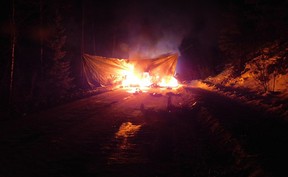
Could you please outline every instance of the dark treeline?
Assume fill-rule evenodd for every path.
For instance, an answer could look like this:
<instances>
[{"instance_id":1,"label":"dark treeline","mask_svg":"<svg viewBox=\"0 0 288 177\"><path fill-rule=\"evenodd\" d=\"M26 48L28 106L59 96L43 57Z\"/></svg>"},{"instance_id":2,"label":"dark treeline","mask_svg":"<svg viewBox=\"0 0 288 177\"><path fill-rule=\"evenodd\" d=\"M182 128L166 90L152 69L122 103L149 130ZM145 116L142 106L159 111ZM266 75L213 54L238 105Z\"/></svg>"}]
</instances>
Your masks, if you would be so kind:
<instances>
[{"instance_id":1,"label":"dark treeline","mask_svg":"<svg viewBox=\"0 0 288 177\"><path fill-rule=\"evenodd\" d=\"M251 59L256 55L263 55L265 52L260 50L276 42L280 44L287 42L288 36L288 14L285 8L288 4L288 1L280 1L276 2L270 1L245 1L241 3L230 4L229 12L226 16L229 22L226 26L221 29L218 39L218 46L222 56L225 58L224 62L231 62L237 69L235 75L239 74L244 69L244 65L247 61Z\"/></svg>"},{"instance_id":2,"label":"dark treeline","mask_svg":"<svg viewBox=\"0 0 288 177\"><path fill-rule=\"evenodd\" d=\"M177 6L164 1L160 3L144 3L139 5L133 1L118 2L68 1L62 0L58 1L36 0L11 0L2 4L1 16L0 47L0 79L1 85L0 89L1 105L9 105L9 96L11 105L36 105L51 99L61 98L70 93L85 88L81 76L81 53L87 53L111 57L127 58L134 52L141 49L139 41L151 48L156 46L169 51L176 48L181 55L179 61L181 66L180 75L185 79L202 79L210 75L218 73L226 62L232 62L241 70L251 54L269 42L277 41L287 41L288 17L286 8L288 4L286 0L277 2L256 0L240 1L220 1L209 4L201 3L199 7L189 1L178 2ZM11 87L11 59L14 52L14 72L12 82L12 92L9 91ZM13 8L15 13L13 18ZM16 39L13 43L13 37Z\"/></svg>"},{"instance_id":3,"label":"dark treeline","mask_svg":"<svg viewBox=\"0 0 288 177\"><path fill-rule=\"evenodd\" d=\"M66 95L75 89L79 79L80 67L79 69L81 53L80 47L81 35L77 34L81 27L81 4L74 3L67 4L62 1L47 1L43 0L35 1L27 1L15 0L5 4L5 11L0 12L3 14L1 21L1 101L2 105L21 107L35 106L50 99L57 99ZM14 67L11 63L13 54L14 56ZM14 36L15 42L11 40ZM12 69L14 73L11 75ZM16 22L13 25L12 21ZM14 10L14 16L12 15Z\"/></svg>"},{"instance_id":4,"label":"dark treeline","mask_svg":"<svg viewBox=\"0 0 288 177\"><path fill-rule=\"evenodd\" d=\"M240 1L227 1L220 6L216 15L218 18L207 19L202 21L200 27L203 26L200 30L204 30L206 25L206 28L214 28L214 36L206 39L213 42L208 52L203 50L203 46L202 38L196 35L183 39L180 49L189 46L189 50L185 50L182 56L186 59L194 58L192 62L188 61L187 64L191 66L187 69L186 76L193 79L198 78L204 79L208 76L216 74L222 71L225 64L230 63L238 67L238 74L242 71L245 63L254 56L259 54L259 50L269 45L274 42L282 43L287 41L288 35L288 12L284 9L288 6L288 1L270 1L252 0ZM216 25L211 26L207 26L210 23L216 23Z\"/></svg>"}]
</instances>

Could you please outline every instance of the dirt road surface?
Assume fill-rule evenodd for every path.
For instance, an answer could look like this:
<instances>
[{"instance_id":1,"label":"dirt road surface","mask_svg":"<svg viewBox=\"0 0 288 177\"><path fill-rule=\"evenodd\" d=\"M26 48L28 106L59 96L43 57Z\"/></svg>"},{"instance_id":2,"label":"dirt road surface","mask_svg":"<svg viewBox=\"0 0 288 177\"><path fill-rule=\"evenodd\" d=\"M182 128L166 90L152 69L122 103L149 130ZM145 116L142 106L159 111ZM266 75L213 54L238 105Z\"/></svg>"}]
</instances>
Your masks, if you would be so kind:
<instances>
[{"instance_id":1,"label":"dirt road surface","mask_svg":"<svg viewBox=\"0 0 288 177\"><path fill-rule=\"evenodd\" d=\"M183 177L187 176L208 177L226 177L287 176L288 138L288 128L287 123L277 116L261 112L237 102L211 92L197 88L181 88L176 91L170 90L152 90L146 93L137 93L132 94L120 89L103 93L19 118L3 121L0 126L0 177L121 177Z\"/></svg>"}]
</instances>

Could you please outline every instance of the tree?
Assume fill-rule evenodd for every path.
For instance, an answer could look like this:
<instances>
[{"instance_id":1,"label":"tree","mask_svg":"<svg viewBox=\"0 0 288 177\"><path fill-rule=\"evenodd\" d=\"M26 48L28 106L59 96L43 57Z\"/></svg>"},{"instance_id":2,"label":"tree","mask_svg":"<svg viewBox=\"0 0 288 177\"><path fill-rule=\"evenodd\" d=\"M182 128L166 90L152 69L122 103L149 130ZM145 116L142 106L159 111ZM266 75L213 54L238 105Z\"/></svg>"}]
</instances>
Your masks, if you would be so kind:
<instances>
[{"instance_id":1,"label":"tree","mask_svg":"<svg viewBox=\"0 0 288 177\"><path fill-rule=\"evenodd\" d=\"M285 75L286 74L287 64L287 57L286 50L288 43L284 42L285 43L280 43L276 41L276 42L271 43L266 45L267 46L258 50L259 56L255 57L251 62L251 68L253 72L253 76L258 83L263 87L264 92L275 92L276 82L276 78L281 75ZM271 86L271 82L272 80L272 84Z\"/></svg>"},{"instance_id":2,"label":"tree","mask_svg":"<svg viewBox=\"0 0 288 177\"><path fill-rule=\"evenodd\" d=\"M13 90L14 74L14 69L15 57L15 53L16 37L16 31L15 14L15 1L13 0L12 3L12 15L11 24L12 28L11 41L11 63L10 76L9 93L9 105L11 105L13 100Z\"/></svg>"},{"instance_id":3,"label":"tree","mask_svg":"<svg viewBox=\"0 0 288 177\"><path fill-rule=\"evenodd\" d=\"M262 54L262 55L258 56L261 58L257 60L256 59L252 66L253 74L253 78L254 76L255 80L259 82L259 83L263 88L264 92L270 91L269 90L269 84L268 84L270 79L269 74L267 70L267 69L269 65L267 61L268 58L267 55Z\"/></svg>"},{"instance_id":4,"label":"tree","mask_svg":"<svg viewBox=\"0 0 288 177\"><path fill-rule=\"evenodd\" d=\"M47 78L48 90L49 88L47 97L48 96L58 97L67 94L67 92L73 88L73 78L71 77L71 73L70 68L71 70L70 62L66 57L65 59L66 53L66 51L64 51L64 48L66 40L65 29L62 25L62 18L59 12L60 11L57 11L54 18L52 25L53 27L54 25L53 31L51 36L48 40L48 46L52 51L52 59L48 67L47 74Z\"/></svg>"}]
</instances>

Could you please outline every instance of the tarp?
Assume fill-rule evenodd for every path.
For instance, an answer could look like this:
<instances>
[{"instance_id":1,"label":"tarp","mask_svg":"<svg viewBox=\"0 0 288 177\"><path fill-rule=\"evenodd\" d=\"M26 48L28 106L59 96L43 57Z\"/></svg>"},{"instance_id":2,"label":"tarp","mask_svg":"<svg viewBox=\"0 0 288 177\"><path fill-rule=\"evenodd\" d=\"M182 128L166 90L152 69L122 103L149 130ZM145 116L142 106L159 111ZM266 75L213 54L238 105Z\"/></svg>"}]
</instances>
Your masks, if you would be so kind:
<instances>
[{"instance_id":1,"label":"tarp","mask_svg":"<svg viewBox=\"0 0 288 177\"><path fill-rule=\"evenodd\" d=\"M129 70L132 64L134 67L134 72L138 74L142 74L144 72L148 72L150 76L156 76L160 78L168 76L172 76L175 74L176 66L178 58L178 54L168 54L160 56L156 58L146 59L127 59L109 58L100 56L96 56L85 54L83 56L82 68L83 78L86 83L92 88L96 87L97 85L106 86L113 85L119 83L123 79L125 71Z\"/></svg>"}]
</instances>

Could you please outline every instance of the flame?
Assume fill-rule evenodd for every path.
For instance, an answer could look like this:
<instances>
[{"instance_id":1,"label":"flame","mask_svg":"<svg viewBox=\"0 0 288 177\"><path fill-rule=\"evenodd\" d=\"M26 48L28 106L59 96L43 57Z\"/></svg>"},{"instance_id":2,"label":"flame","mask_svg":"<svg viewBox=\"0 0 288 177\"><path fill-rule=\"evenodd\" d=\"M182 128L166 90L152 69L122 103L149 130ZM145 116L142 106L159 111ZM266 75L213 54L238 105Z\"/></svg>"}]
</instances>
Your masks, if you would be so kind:
<instances>
[{"instance_id":1,"label":"flame","mask_svg":"<svg viewBox=\"0 0 288 177\"><path fill-rule=\"evenodd\" d=\"M177 87L178 86L178 82L174 77L170 76L171 77L166 77L166 80L164 77L159 84L160 87Z\"/></svg>"},{"instance_id":2,"label":"flame","mask_svg":"<svg viewBox=\"0 0 288 177\"><path fill-rule=\"evenodd\" d=\"M134 67L133 65L129 65L128 68L128 70L123 70L122 74L123 74L122 86L125 87L137 86L138 87L150 87L148 86L152 85L151 79L149 73L146 72L142 73L139 77L139 72L138 74L134 71Z\"/></svg>"},{"instance_id":3,"label":"flame","mask_svg":"<svg viewBox=\"0 0 288 177\"><path fill-rule=\"evenodd\" d=\"M122 83L121 85L123 88L130 89L128 92L133 93L142 91L145 92L153 85L161 87L171 88L178 87L178 81L172 76L166 76L162 78L161 79L159 75L153 76L150 75L149 72L136 72L133 65L129 64L127 67L128 69L122 71Z\"/></svg>"}]
</instances>

